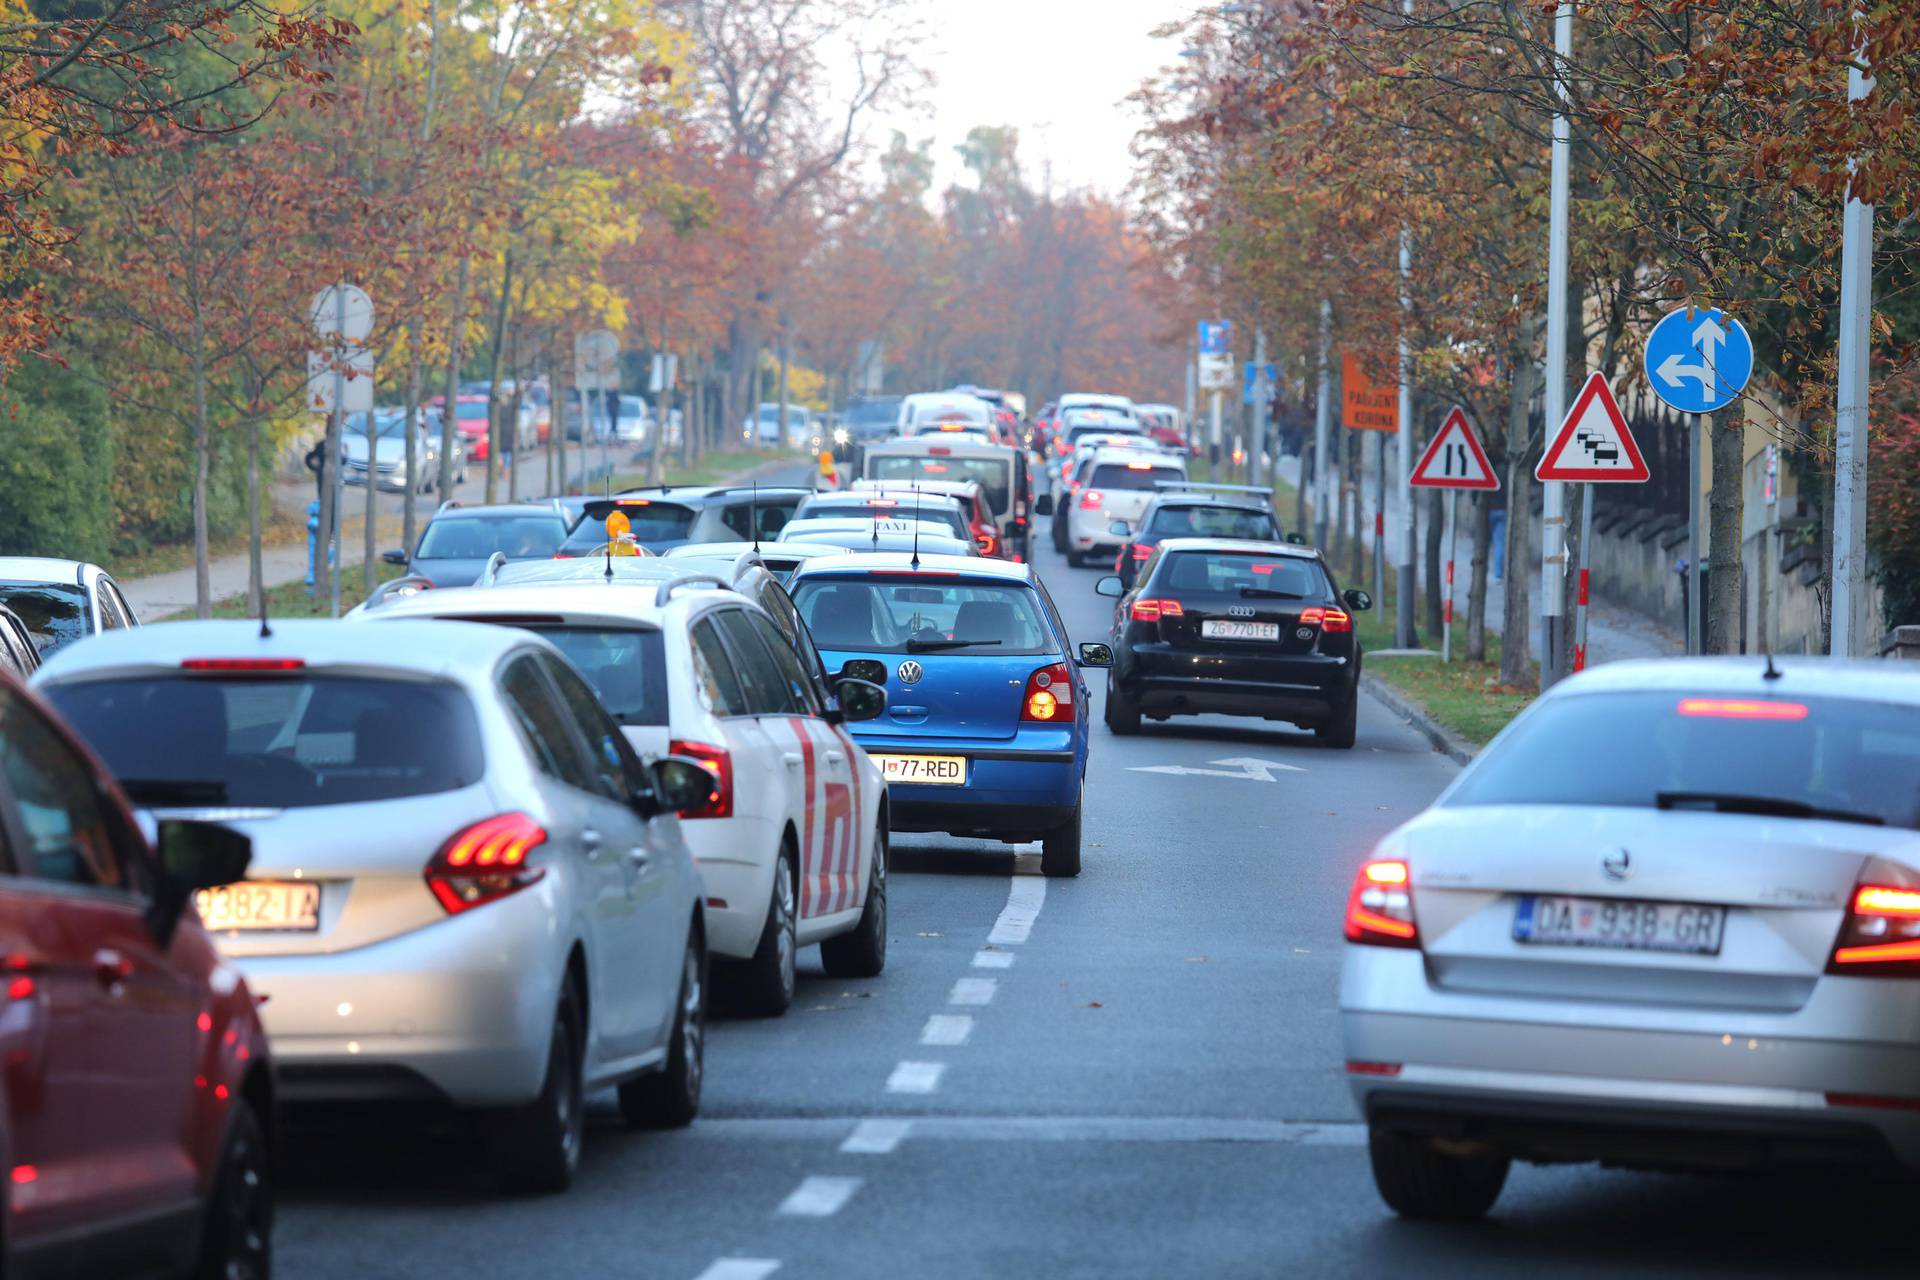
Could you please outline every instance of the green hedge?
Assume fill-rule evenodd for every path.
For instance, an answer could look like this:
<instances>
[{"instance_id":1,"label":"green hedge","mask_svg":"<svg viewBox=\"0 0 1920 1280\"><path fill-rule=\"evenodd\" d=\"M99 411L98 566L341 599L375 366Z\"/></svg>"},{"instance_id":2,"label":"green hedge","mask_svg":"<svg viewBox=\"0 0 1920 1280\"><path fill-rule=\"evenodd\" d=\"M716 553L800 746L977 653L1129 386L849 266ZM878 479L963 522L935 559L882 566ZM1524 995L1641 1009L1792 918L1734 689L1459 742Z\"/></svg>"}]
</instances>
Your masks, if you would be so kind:
<instances>
[{"instance_id":1,"label":"green hedge","mask_svg":"<svg viewBox=\"0 0 1920 1280\"><path fill-rule=\"evenodd\" d=\"M107 559L116 518L110 499L114 462L114 442L105 393L81 373L30 355L0 389L0 554L34 554L95 561Z\"/></svg>"}]
</instances>

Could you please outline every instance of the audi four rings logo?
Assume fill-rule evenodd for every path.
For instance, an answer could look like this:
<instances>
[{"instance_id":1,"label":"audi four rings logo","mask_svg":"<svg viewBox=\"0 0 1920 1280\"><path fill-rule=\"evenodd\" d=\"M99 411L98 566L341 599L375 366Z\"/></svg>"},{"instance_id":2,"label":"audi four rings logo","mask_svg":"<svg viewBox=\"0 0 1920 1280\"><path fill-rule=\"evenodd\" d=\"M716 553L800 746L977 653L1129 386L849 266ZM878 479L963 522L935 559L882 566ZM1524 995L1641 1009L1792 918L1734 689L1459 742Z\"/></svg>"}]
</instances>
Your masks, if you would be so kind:
<instances>
[{"instance_id":1,"label":"audi four rings logo","mask_svg":"<svg viewBox=\"0 0 1920 1280\"><path fill-rule=\"evenodd\" d=\"M1623 847L1603 856L1601 866L1603 872L1610 880L1623 881L1631 877L1632 871L1632 860L1630 852Z\"/></svg>"},{"instance_id":2,"label":"audi four rings logo","mask_svg":"<svg viewBox=\"0 0 1920 1280\"><path fill-rule=\"evenodd\" d=\"M1227 611L1230 616L1239 617L1250 617L1254 616L1255 610L1252 606L1230 606Z\"/></svg>"},{"instance_id":3,"label":"audi four rings logo","mask_svg":"<svg viewBox=\"0 0 1920 1280\"><path fill-rule=\"evenodd\" d=\"M901 664L897 669L897 675L902 684L911 685L923 678L924 672L922 665L916 661L909 660Z\"/></svg>"}]
</instances>

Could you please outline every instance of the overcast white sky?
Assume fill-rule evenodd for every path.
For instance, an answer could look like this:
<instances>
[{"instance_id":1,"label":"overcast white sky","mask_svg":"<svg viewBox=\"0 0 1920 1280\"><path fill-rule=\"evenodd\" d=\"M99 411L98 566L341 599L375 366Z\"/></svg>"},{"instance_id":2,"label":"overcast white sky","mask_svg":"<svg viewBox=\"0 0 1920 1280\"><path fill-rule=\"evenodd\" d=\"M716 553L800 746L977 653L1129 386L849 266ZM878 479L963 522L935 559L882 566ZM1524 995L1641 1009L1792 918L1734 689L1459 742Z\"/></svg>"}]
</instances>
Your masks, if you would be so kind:
<instances>
[{"instance_id":1,"label":"overcast white sky","mask_svg":"<svg viewBox=\"0 0 1920 1280\"><path fill-rule=\"evenodd\" d=\"M895 127L915 141L934 138L938 190L957 180L963 172L953 150L974 125L1012 125L1019 130L1022 161L1036 185L1049 158L1056 188L1091 187L1110 195L1119 195L1130 177L1129 145L1140 121L1124 100L1144 79L1177 60L1177 42L1151 38L1153 28L1193 12L1195 0L921 0L931 36L919 60L938 77L919 114L895 112L876 120L872 140L880 147Z\"/></svg>"}]
</instances>

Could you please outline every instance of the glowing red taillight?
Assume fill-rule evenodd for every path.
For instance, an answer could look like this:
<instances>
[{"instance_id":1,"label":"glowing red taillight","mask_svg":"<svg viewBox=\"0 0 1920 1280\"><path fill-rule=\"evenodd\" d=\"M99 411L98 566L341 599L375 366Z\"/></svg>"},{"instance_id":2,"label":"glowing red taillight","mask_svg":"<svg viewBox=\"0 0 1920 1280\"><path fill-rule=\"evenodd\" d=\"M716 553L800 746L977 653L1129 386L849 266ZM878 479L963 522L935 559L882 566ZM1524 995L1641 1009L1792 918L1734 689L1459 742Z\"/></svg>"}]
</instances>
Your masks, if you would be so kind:
<instances>
[{"instance_id":1,"label":"glowing red taillight","mask_svg":"<svg viewBox=\"0 0 1920 1280\"><path fill-rule=\"evenodd\" d=\"M1185 614L1180 600L1160 598L1143 598L1134 600L1130 609L1130 616L1134 621L1157 622L1164 618L1181 617Z\"/></svg>"},{"instance_id":2,"label":"glowing red taillight","mask_svg":"<svg viewBox=\"0 0 1920 1280\"><path fill-rule=\"evenodd\" d=\"M1737 719L1779 721L1799 721L1807 718L1810 709L1804 704L1766 700L1729 698L1684 698L1677 705L1677 713L1683 717Z\"/></svg>"},{"instance_id":3,"label":"glowing red taillight","mask_svg":"<svg viewBox=\"0 0 1920 1280\"><path fill-rule=\"evenodd\" d=\"M1344 935L1348 941L1356 944L1411 948L1419 946L1418 932L1412 908L1409 867L1405 861L1397 859L1376 859L1365 863L1356 875L1348 900L1344 925Z\"/></svg>"},{"instance_id":4,"label":"glowing red taillight","mask_svg":"<svg viewBox=\"0 0 1920 1280\"><path fill-rule=\"evenodd\" d=\"M191 658L181 661L182 669L195 671L252 672L256 673L290 671L302 669L307 665L302 658Z\"/></svg>"},{"instance_id":5,"label":"glowing red taillight","mask_svg":"<svg viewBox=\"0 0 1920 1280\"><path fill-rule=\"evenodd\" d=\"M455 914L509 895L540 880L545 869L527 864L528 854L547 839L547 833L525 813L513 812L489 818L463 829L448 840L428 863L424 877L430 890L448 914Z\"/></svg>"},{"instance_id":6,"label":"glowing red taillight","mask_svg":"<svg viewBox=\"0 0 1920 1280\"><path fill-rule=\"evenodd\" d=\"M1098 509L1104 501L1104 494L1096 489L1088 489L1080 496L1078 505L1083 509Z\"/></svg>"},{"instance_id":7,"label":"glowing red taillight","mask_svg":"<svg viewBox=\"0 0 1920 1280\"><path fill-rule=\"evenodd\" d=\"M1022 701L1022 721L1051 723L1073 719L1073 673L1066 663L1057 663L1035 670L1028 678Z\"/></svg>"},{"instance_id":8,"label":"glowing red taillight","mask_svg":"<svg viewBox=\"0 0 1920 1280\"><path fill-rule=\"evenodd\" d=\"M984 556L993 556L996 552L998 545L997 539L993 533L983 531L976 534L976 540L980 553Z\"/></svg>"},{"instance_id":9,"label":"glowing red taillight","mask_svg":"<svg viewBox=\"0 0 1920 1280\"><path fill-rule=\"evenodd\" d=\"M1920 888L1863 883L1856 888L1827 967L1827 972L1872 976L1920 976Z\"/></svg>"},{"instance_id":10,"label":"glowing red taillight","mask_svg":"<svg viewBox=\"0 0 1920 1280\"><path fill-rule=\"evenodd\" d=\"M1153 551L1153 547L1136 543L1132 547L1132 559L1137 562L1143 562L1151 558Z\"/></svg>"},{"instance_id":11,"label":"glowing red taillight","mask_svg":"<svg viewBox=\"0 0 1920 1280\"><path fill-rule=\"evenodd\" d=\"M673 740L668 748L671 754L686 756L697 762L714 777L714 786L706 801L698 806L680 811L679 816L683 819L731 817L733 812L732 792L733 783L730 753L725 747L685 740Z\"/></svg>"},{"instance_id":12,"label":"glowing red taillight","mask_svg":"<svg viewBox=\"0 0 1920 1280\"><path fill-rule=\"evenodd\" d=\"M1337 608L1314 606L1302 610L1299 619L1300 624L1320 627L1324 633L1348 633L1353 629L1351 616L1343 610Z\"/></svg>"}]
</instances>

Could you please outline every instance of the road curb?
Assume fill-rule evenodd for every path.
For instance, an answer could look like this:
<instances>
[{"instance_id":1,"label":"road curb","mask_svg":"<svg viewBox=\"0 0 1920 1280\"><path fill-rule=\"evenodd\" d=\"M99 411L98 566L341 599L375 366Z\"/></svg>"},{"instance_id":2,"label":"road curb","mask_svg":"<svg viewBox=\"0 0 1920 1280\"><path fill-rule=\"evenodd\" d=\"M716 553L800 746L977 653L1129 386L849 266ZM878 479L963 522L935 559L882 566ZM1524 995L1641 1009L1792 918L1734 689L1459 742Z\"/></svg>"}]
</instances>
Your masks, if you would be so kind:
<instances>
[{"instance_id":1,"label":"road curb","mask_svg":"<svg viewBox=\"0 0 1920 1280\"><path fill-rule=\"evenodd\" d=\"M1478 750L1460 736L1437 721L1424 707L1377 676L1362 671L1361 688L1429 740L1435 750L1462 765L1470 763Z\"/></svg>"}]
</instances>

